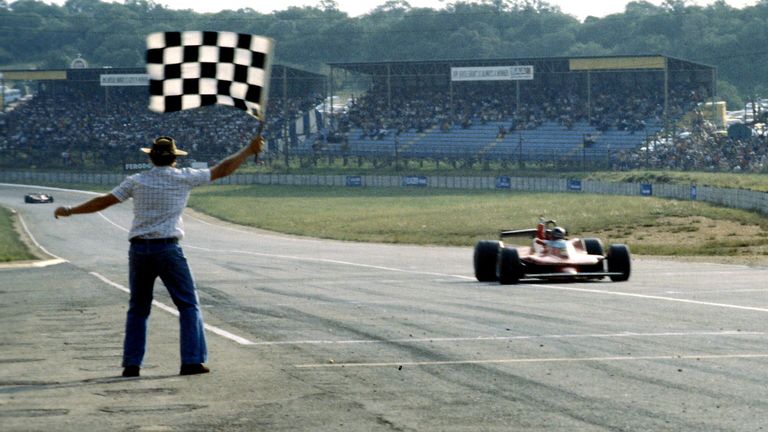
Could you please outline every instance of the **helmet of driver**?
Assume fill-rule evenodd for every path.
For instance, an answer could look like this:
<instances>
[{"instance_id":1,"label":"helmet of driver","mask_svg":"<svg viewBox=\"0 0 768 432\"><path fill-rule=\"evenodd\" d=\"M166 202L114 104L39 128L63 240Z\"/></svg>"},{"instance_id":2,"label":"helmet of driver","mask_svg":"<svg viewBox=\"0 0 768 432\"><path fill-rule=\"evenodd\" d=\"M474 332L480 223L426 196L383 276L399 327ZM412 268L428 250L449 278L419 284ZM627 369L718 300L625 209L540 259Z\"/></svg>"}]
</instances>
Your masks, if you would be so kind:
<instances>
[{"instance_id":1,"label":"helmet of driver","mask_svg":"<svg viewBox=\"0 0 768 432\"><path fill-rule=\"evenodd\" d=\"M551 236L553 240L558 240L565 239L566 233L565 229L564 229L560 227L556 227L552 229Z\"/></svg>"}]
</instances>

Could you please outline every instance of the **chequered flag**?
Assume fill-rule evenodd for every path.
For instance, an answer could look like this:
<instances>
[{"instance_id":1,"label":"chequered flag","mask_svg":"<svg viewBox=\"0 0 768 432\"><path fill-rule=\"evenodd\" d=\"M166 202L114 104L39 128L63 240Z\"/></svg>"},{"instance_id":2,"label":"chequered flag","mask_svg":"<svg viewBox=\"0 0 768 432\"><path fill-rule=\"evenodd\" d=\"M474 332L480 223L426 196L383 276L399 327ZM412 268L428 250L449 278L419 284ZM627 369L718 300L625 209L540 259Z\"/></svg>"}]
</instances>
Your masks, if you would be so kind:
<instances>
[{"instance_id":1,"label":"chequered flag","mask_svg":"<svg viewBox=\"0 0 768 432\"><path fill-rule=\"evenodd\" d=\"M150 81L150 96L149 109L156 112L170 112L195 108L207 105L222 104L236 107L263 119L267 101L273 43L271 39L259 36L229 32L196 31L151 33L147 38L147 70Z\"/></svg>"}]
</instances>

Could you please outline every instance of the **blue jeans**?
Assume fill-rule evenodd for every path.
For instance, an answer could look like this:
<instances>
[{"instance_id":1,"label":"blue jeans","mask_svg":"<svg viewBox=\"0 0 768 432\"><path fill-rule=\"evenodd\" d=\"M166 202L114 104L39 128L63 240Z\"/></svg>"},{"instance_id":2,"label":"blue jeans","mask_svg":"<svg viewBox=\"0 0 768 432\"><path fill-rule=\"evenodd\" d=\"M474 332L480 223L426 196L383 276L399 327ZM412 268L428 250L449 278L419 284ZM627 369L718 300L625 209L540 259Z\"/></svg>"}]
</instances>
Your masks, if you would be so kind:
<instances>
[{"instance_id":1,"label":"blue jeans","mask_svg":"<svg viewBox=\"0 0 768 432\"><path fill-rule=\"evenodd\" d=\"M207 359L207 350L202 317L193 279L185 257L179 244L131 244L129 251L129 270L130 300L127 315L123 359L123 367L131 365L141 366L146 349L148 323L153 297L153 287L157 276L163 282L179 312L181 364L205 363Z\"/></svg>"}]
</instances>

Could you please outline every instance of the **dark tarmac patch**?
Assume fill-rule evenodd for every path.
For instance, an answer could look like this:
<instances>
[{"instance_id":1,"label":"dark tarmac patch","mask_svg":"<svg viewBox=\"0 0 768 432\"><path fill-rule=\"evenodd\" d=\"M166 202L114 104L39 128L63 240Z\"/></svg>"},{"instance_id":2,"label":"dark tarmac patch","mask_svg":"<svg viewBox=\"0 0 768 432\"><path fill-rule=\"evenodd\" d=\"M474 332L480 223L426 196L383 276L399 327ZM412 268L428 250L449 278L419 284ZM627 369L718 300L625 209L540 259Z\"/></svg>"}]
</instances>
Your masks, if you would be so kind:
<instances>
[{"instance_id":1,"label":"dark tarmac patch","mask_svg":"<svg viewBox=\"0 0 768 432\"><path fill-rule=\"evenodd\" d=\"M34 362L45 361L45 359L31 358L11 358L9 359L0 359L0 364L22 363L27 363Z\"/></svg>"},{"instance_id":2,"label":"dark tarmac patch","mask_svg":"<svg viewBox=\"0 0 768 432\"><path fill-rule=\"evenodd\" d=\"M153 406L116 407L100 407L98 411L114 414L125 414L148 413L186 412L209 407L208 405L188 404L177 404L173 405Z\"/></svg>"},{"instance_id":3,"label":"dark tarmac patch","mask_svg":"<svg viewBox=\"0 0 768 432\"><path fill-rule=\"evenodd\" d=\"M46 386L57 385L61 382L49 381L44 381L22 380L9 380L5 381L0 379L0 387L26 386Z\"/></svg>"},{"instance_id":4,"label":"dark tarmac patch","mask_svg":"<svg viewBox=\"0 0 768 432\"><path fill-rule=\"evenodd\" d=\"M68 415L70 411L67 409L13 409L9 410L0 410L0 417L42 417L61 416Z\"/></svg>"},{"instance_id":5,"label":"dark tarmac patch","mask_svg":"<svg viewBox=\"0 0 768 432\"><path fill-rule=\"evenodd\" d=\"M119 396L151 395L174 395L179 393L178 389L168 388L150 388L146 389L132 389L110 390L95 393L96 395L108 397Z\"/></svg>"},{"instance_id":6,"label":"dark tarmac patch","mask_svg":"<svg viewBox=\"0 0 768 432\"><path fill-rule=\"evenodd\" d=\"M116 358L122 358L122 354L114 354L112 355L95 355L85 356L73 357L74 360L99 361L102 360L112 360Z\"/></svg>"}]
</instances>

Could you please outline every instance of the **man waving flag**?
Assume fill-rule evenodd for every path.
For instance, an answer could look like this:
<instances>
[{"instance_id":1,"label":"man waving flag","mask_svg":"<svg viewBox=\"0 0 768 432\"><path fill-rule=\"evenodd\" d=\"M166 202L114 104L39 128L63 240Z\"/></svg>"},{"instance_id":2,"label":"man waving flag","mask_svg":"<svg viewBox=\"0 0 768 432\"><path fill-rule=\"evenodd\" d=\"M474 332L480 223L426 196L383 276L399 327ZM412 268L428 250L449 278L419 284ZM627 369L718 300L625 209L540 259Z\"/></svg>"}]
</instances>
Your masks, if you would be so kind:
<instances>
[{"instance_id":1,"label":"man waving flag","mask_svg":"<svg viewBox=\"0 0 768 432\"><path fill-rule=\"evenodd\" d=\"M257 156L262 149L264 141L261 132L264 124L267 99L272 41L262 37L226 32L189 32L151 33L147 39L147 67L150 78L150 109L157 112L171 112L218 104L234 106L260 119L260 133L248 144L211 168L176 168L176 157L189 154L178 148L175 138L166 135L156 138L150 147L140 148L148 155L153 166L151 170L129 176L109 193L99 196L73 207L59 207L53 212L56 218L98 212L133 197L134 217L130 232L129 265L130 298L126 321L123 349L123 377L139 377L147 345L148 321L151 309L155 279L161 278L179 312L181 376L209 373L204 325L194 280L179 242L184 236L182 214L193 188L233 174L249 156Z\"/></svg>"},{"instance_id":2,"label":"man waving flag","mask_svg":"<svg viewBox=\"0 0 768 432\"><path fill-rule=\"evenodd\" d=\"M274 41L265 37L229 32L195 31L151 33L147 38L147 70L150 80L150 98L149 109L156 112L170 112L217 104L232 106L248 112L264 122Z\"/></svg>"}]
</instances>

